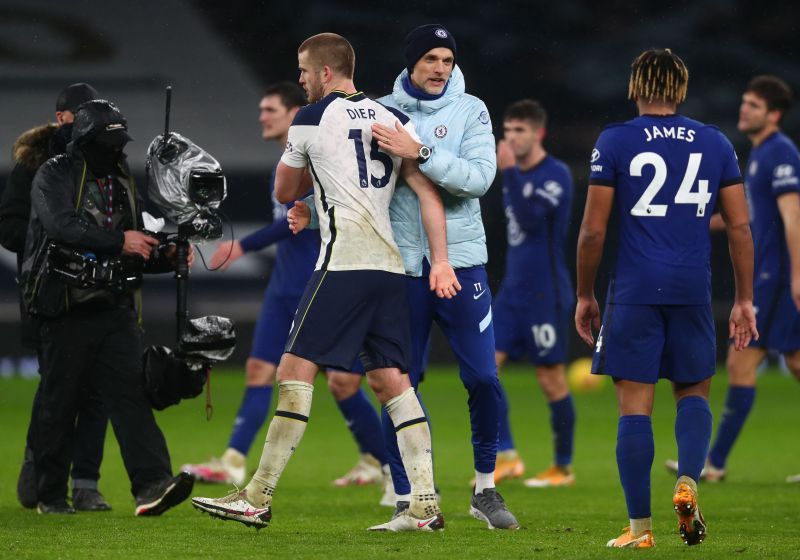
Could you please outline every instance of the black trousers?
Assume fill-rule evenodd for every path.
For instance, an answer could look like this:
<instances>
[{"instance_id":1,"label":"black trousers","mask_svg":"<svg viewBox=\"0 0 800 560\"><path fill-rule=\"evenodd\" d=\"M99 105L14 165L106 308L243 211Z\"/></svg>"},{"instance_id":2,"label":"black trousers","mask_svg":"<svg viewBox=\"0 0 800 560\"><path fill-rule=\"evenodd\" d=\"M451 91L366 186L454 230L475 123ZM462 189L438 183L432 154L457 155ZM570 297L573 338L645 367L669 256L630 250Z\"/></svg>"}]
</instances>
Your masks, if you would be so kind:
<instances>
[{"instance_id":1,"label":"black trousers","mask_svg":"<svg viewBox=\"0 0 800 560\"><path fill-rule=\"evenodd\" d=\"M131 484L134 497L150 486L172 476L169 455L164 437L157 424L144 392L142 381L141 335L133 308L125 306L99 310L78 309L70 311L57 319L43 321L41 329L41 380L38 392L38 404L33 421L34 457L36 468L38 499L44 503L66 498L70 464L73 454L77 418L81 404L88 396L97 395L110 419Z\"/></svg>"},{"instance_id":2,"label":"black trousers","mask_svg":"<svg viewBox=\"0 0 800 560\"><path fill-rule=\"evenodd\" d=\"M71 479L80 480L98 481L100 476L100 468L103 456L105 437L109 418L97 393L84 396L79 405L79 411L75 429L73 445ZM39 413L37 409L40 405L39 388L34 397L30 424L28 429L26 444L32 452L36 446L34 420Z\"/></svg>"}]
</instances>

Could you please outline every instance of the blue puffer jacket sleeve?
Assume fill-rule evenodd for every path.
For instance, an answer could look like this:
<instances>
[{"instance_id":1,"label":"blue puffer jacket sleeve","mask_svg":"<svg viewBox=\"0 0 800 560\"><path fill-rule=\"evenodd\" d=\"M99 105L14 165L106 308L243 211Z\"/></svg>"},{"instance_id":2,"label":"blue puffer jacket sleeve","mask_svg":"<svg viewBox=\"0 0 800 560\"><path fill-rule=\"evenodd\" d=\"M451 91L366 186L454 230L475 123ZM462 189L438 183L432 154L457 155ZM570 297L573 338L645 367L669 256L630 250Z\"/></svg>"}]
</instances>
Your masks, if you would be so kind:
<instances>
[{"instance_id":1,"label":"blue puffer jacket sleeve","mask_svg":"<svg viewBox=\"0 0 800 560\"><path fill-rule=\"evenodd\" d=\"M433 151L430 159L419 168L430 179L454 196L468 198L478 198L484 195L491 185L496 173L495 141L487 108L483 102L475 98L470 111L458 154L439 146Z\"/></svg>"}]
</instances>

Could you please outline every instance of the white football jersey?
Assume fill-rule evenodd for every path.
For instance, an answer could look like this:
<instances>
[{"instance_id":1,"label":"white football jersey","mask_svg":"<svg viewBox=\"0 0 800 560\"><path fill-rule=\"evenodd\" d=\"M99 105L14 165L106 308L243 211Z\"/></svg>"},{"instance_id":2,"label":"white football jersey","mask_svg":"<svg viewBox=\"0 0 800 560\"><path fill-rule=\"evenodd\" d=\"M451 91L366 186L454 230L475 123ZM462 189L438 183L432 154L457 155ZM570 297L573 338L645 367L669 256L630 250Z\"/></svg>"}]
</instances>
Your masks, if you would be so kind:
<instances>
[{"instance_id":1,"label":"white football jersey","mask_svg":"<svg viewBox=\"0 0 800 560\"><path fill-rule=\"evenodd\" d=\"M335 91L324 98L301 109L297 114L289 130L287 147L282 157L282 163L295 168L309 167L314 183L314 199L318 216L321 236L321 249L315 270L379 270L404 274L404 267L400 252L392 236L389 209L402 159L380 151L370 128L376 122L394 128L398 120L416 138L410 119L398 110L388 108L360 93L351 94Z\"/></svg>"}]
</instances>

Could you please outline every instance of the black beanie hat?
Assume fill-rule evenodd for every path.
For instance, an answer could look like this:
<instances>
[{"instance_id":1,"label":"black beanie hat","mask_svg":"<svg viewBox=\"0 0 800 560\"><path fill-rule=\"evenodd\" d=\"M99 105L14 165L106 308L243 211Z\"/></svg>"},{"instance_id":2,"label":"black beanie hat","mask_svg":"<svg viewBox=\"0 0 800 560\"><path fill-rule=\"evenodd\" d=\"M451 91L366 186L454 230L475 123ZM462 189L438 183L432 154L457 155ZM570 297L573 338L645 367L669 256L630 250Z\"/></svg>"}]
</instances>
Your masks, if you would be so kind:
<instances>
[{"instance_id":1,"label":"black beanie hat","mask_svg":"<svg viewBox=\"0 0 800 560\"><path fill-rule=\"evenodd\" d=\"M56 111L70 111L74 113L80 105L86 102L100 97L96 89L86 83L76 83L68 86L59 93L56 103Z\"/></svg>"},{"instance_id":2,"label":"black beanie hat","mask_svg":"<svg viewBox=\"0 0 800 560\"><path fill-rule=\"evenodd\" d=\"M452 51L454 59L456 55L456 43L454 38L450 32L440 24L425 24L414 29L406 36L405 55L406 66L410 75L415 65L419 59L432 49L440 47L448 48Z\"/></svg>"}]
</instances>

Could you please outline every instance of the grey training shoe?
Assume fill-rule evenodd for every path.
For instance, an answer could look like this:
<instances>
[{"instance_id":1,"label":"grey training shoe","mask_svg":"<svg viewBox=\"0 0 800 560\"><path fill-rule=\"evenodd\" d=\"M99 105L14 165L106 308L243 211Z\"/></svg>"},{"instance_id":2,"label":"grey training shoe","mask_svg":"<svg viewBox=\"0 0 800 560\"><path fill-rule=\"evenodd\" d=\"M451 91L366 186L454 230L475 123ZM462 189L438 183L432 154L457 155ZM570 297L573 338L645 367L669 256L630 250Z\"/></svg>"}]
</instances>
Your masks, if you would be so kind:
<instances>
[{"instance_id":1,"label":"grey training shoe","mask_svg":"<svg viewBox=\"0 0 800 560\"><path fill-rule=\"evenodd\" d=\"M508 509L501 495L497 492L495 488L488 488L479 494L473 494L471 501L470 513L474 518L487 523L489 529L519 529L519 524L514 516Z\"/></svg>"},{"instance_id":2,"label":"grey training shoe","mask_svg":"<svg viewBox=\"0 0 800 560\"><path fill-rule=\"evenodd\" d=\"M78 511L110 511L112 508L105 499L103 495L96 489L82 488L77 489L73 489L73 493L72 497L73 507Z\"/></svg>"}]
</instances>

